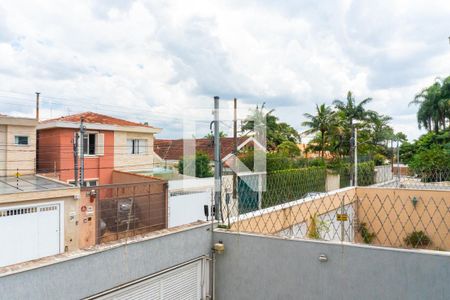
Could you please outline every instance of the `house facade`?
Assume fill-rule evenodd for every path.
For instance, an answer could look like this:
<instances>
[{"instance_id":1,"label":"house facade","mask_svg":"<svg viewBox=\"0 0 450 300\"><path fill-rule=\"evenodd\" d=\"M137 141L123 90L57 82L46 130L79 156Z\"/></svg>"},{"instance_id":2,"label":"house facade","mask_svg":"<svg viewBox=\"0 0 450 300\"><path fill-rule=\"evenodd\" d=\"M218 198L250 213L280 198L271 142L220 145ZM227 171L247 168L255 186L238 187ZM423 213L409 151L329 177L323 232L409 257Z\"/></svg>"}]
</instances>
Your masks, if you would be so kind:
<instances>
[{"instance_id":1,"label":"house facade","mask_svg":"<svg viewBox=\"0 0 450 300\"><path fill-rule=\"evenodd\" d=\"M77 225L78 221L77 206L80 195L80 189L58 181L41 176L35 175L36 163L36 127L38 123L36 119L12 117L0 114L0 232L2 232L2 246L0 252L0 266L3 266L78 249L78 240Z\"/></svg>"},{"instance_id":2,"label":"house facade","mask_svg":"<svg viewBox=\"0 0 450 300\"><path fill-rule=\"evenodd\" d=\"M0 176L14 176L18 173L23 175L35 173L36 141L36 127L37 123L36 119L12 117L0 114Z\"/></svg>"},{"instance_id":3,"label":"house facade","mask_svg":"<svg viewBox=\"0 0 450 300\"><path fill-rule=\"evenodd\" d=\"M66 116L41 122L38 126L38 171L49 175L53 175L60 180L73 184L77 175L80 171L80 163L84 156L84 186L91 186L112 183L112 170L132 171L152 168L154 158L153 145L154 135L161 130L151 126L128 121L108 116L90 112L78 114ZM80 139L80 127L82 119L85 130L83 140ZM74 148L74 144L78 144L78 148Z\"/></svg>"}]
</instances>

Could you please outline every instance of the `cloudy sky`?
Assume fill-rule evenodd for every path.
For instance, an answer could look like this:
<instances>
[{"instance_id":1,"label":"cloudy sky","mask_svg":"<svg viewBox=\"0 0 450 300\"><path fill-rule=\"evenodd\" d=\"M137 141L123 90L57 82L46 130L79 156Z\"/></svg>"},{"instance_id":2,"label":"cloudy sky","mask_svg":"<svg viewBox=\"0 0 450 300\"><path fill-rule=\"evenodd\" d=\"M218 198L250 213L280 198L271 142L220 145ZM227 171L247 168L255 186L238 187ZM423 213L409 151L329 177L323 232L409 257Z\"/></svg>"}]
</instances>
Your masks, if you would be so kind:
<instances>
[{"instance_id":1,"label":"cloudy sky","mask_svg":"<svg viewBox=\"0 0 450 300\"><path fill-rule=\"evenodd\" d=\"M89 110L149 123L164 129L160 137L181 137L182 116L203 119L197 124L200 134L208 131L212 96L221 96L223 106L229 107L231 98L238 97L241 118L246 115L248 108L263 102L282 120L301 130L302 114L313 110L316 103L331 103L335 98L343 99L349 89L360 99L373 97L371 108L392 116L394 128L415 139L419 134L415 117L416 108L407 105L420 89L432 83L435 78L450 75L450 3L444 0L422 1L391 0L387 1L183 1L127 1L123 0L29 1L0 1L0 113L33 116L35 90L41 92L43 117L47 118ZM223 122L224 132L230 129L228 122Z\"/></svg>"}]
</instances>

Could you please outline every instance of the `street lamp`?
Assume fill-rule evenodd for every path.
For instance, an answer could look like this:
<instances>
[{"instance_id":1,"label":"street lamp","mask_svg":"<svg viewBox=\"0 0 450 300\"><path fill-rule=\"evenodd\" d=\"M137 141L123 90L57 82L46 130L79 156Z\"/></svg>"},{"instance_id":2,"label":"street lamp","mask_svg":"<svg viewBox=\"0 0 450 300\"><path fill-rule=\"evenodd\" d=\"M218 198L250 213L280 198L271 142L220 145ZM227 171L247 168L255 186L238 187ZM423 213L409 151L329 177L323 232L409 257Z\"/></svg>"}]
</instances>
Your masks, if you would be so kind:
<instances>
[{"instance_id":1,"label":"street lamp","mask_svg":"<svg viewBox=\"0 0 450 300\"><path fill-rule=\"evenodd\" d=\"M354 186L357 187L358 185L358 167L357 169L358 163L358 143L357 139L358 127L361 123L359 122L355 122L354 124L353 122L354 130L354 172Z\"/></svg>"}]
</instances>

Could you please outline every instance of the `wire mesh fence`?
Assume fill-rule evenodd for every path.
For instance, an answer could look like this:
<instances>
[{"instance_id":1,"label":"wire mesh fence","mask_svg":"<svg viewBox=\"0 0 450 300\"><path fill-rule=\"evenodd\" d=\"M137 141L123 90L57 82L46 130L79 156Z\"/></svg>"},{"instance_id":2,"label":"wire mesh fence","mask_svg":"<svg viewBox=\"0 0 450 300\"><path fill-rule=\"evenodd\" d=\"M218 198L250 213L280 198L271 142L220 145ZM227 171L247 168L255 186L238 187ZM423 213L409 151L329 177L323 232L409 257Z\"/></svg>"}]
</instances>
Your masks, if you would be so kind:
<instances>
[{"instance_id":1,"label":"wire mesh fence","mask_svg":"<svg viewBox=\"0 0 450 300\"><path fill-rule=\"evenodd\" d=\"M247 174L238 177L237 181L233 182L232 176L224 177L222 181L221 226L231 231L266 234L290 238L310 239L359 243L390 247L413 248L423 248L435 250L450 251L450 191L449 170L439 170L420 173L392 168L392 165L375 167L371 162L358 164L356 169L347 168L331 170L321 167L315 167L276 171L265 174ZM236 198L232 198L232 190L236 188Z\"/></svg>"},{"instance_id":2,"label":"wire mesh fence","mask_svg":"<svg viewBox=\"0 0 450 300\"><path fill-rule=\"evenodd\" d=\"M86 202L95 202L96 207L94 216L95 220L95 243L98 244L117 240L165 228L167 227L167 184L163 181L148 182L123 184L116 184L92 187L82 189L82 194L87 194L89 198ZM87 234L82 230L81 234Z\"/></svg>"}]
</instances>

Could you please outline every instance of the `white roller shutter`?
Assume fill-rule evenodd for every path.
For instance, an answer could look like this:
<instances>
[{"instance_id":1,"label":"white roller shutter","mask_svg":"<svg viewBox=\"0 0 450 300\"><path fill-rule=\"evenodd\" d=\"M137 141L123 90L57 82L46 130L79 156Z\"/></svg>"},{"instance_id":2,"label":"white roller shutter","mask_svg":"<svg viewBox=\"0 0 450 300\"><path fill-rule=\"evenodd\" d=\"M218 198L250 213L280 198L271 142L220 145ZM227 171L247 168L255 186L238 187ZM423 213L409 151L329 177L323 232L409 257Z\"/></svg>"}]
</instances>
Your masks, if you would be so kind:
<instances>
[{"instance_id":1,"label":"white roller shutter","mask_svg":"<svg viewBox=\"0 0 450 300\"><path fill-rule=\"evenodd\" d=\"M92 297L89 299L131 299L135 300L146 299L171 300L180 300L178 299L194 300L205 299L208 291L208 282L209 270L208 265L205 259L202 259L170 270L157 275L135 281L128 284L105 293L98 297Z\"/></svg>"}]
</instances>

